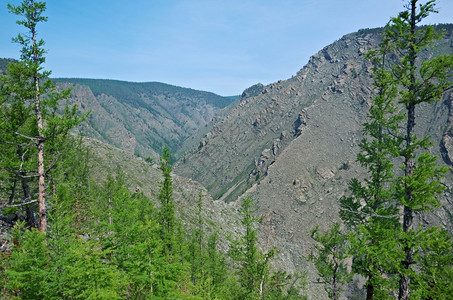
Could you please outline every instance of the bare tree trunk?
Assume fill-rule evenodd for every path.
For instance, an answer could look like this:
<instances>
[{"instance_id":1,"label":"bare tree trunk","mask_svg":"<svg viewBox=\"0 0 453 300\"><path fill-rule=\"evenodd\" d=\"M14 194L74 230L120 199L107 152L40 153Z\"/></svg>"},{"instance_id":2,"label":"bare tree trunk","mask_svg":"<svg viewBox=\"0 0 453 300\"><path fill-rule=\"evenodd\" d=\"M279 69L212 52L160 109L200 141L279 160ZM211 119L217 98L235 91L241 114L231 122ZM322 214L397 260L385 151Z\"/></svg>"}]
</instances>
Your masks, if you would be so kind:
<instances>
[{"instance_id":1,"label":"bare tree trunk","mask_svg":"<svg viewBox=\"0 0 453 300\"><path fill-rule=\"evenodd\" d=\"M39 231L45 233L47 229L47 213L46 202L45 179L44 156L44 143L42 113L41 108L39 79L38 75L37 70L33 78L35 87L35 97L34 101L36 118L37 118L38 136L39 137L37 145L38 153L38 203L39 225ZM36 38L36 33L35 26L31 26L31 30L33 46L33 60L36 64L39 62L38 49ZM34 6L34 1L30 0L30 6Z\"/></svg>"},{"instance_id":2,"label":"bare tree trunk","mask_svg":"<svg viewBox=\"0 0 453 300\"><path fill-rule=\"evenodd\" d=\"M338 291L337 273L339 265L335 257L333 257L334 267L333 277L332 286L332 299L334 300L338 300L339 297L338 292Z\"/></svg>"},{"instance_id":3,"label":"bare tree trunk","mask_svg":"<svg viewBox=\"0 0 453 300\"><path fill-rule=\"evenodd\" d=\"M37 147L38 149L38 200L39 224L39 231L45 233L47 229L47 213L46 202L45 179L44 156L44 140L42 132L43 131L43 127L41 109L39 95L39 82L38 77L35 77L35 86L36 90L35 103L35 109L37 118L37 122L39 134L39 139Z\"/></svg>"}]
</instances>

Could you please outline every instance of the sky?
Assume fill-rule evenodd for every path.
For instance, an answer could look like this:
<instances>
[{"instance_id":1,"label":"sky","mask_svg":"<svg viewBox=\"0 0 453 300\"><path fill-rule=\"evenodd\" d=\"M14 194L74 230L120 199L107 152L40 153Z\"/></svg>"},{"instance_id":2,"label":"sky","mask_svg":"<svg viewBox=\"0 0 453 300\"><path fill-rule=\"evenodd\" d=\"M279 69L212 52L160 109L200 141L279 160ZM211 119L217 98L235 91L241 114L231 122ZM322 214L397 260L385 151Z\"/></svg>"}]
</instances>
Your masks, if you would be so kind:
<instances>
[{"instance_id":1,"label":"sky","mask_svg":"<svg viewBox=\"0 0 453 300\"><path fill-rule=\"evenodd\" d=\"M52 77L67 77L113 79L138 82L154 81L211 92L224 96L237 95L250 86L259 82L265 84L289 78L304 66L312 55L347 34L363 28L383 27L391 18L403 10L408 0L218 0L48 0L45 15L49 17L47 22L38 25L38 37L46 41L47 59L44 69L52 71ZM7 3L18 5L20 0L0 0L0 57L19 58L20 46L11 42L12 37L26 32L24 28L16 24L17 16L7 12ZM453 0L438 0L436 6L440 13L430 15L425 23L453 23Z\"/></svg>"}]
</instances>

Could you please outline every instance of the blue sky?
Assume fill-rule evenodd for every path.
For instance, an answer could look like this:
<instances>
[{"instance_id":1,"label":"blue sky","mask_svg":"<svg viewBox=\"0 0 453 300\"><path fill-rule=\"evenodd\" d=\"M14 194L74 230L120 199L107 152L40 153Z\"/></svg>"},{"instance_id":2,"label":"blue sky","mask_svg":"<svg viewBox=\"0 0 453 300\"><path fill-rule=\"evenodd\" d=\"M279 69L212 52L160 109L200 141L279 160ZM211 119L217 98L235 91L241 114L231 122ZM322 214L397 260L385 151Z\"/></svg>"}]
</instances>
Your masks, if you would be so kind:
<instances>
[{"instance_id":1,"label":"blue sky","mask_svg":"<svg viewBox=\"0 0 453 300\"><path fill-rule=\"evenodd\" d=\"M222 95L235 95L252 85L259 82L266 84L291 77L308 62L309 57L344 35L362 28L370 28L382 26L402 9L407 0L196 0L48 0L46 14L49 18L48 22L40 24L38 28L39 37L45 40L48 51L45 68L52 71L52 77L103 78L142 82L157 81L190 88L209 91ZM6 3L19 4L18 0L0 0L0 57L18 58L20 47L12 42L10 38L25 30L15 23L17 17L7 12ZM439 0L437 7L441 12L427 17L427 23L453 23L453 0Z\"/></svg>"}]
</instances>

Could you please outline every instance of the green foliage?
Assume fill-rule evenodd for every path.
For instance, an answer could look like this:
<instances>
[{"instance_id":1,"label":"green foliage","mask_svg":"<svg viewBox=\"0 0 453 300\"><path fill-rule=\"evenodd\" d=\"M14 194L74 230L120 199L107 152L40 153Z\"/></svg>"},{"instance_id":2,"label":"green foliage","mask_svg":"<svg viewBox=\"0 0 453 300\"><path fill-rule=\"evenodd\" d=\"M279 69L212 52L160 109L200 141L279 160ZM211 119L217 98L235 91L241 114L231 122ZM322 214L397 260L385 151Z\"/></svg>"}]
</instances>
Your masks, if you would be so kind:
<instances>
[{"instance_id":1,"label":"green foliage","mask_svg":"<svg viewBox=\"0 0 453 300\"><path fill-rule=\"evenodd\" d=\"M208 236L205 270L207 276L205 280L209 282L212 287L212 292L211 294L220 296L223 288L228 288L225 282L227 278L227 274L229 271L226 264L226 255L218 250L217 248L219 241L219 237L217 231Z\"/></svg>"},{"instance_id":2,"label":"green foliage","mask_svg":"<svg viewBox=\"0 0 453 300\"><path fill-rule=\"evenodd\" d=\"M205 272L205 265L204 267L206 257L205 252L206 252L204 243L205 235L203 224L203 220L201 215L202 211L202 191L200 190L197 202L197 209L196 214L197 218L194 229L192 229L192 236L189 245L189 259L191 263L191 279L194 285L195 285L203 281L203 277Z\"/></svg>"},{"instance_id":3,"label":"green foliage","mask_svg":"<svg viewBox=\"0 0 453 300\"><path fill-rule=\"evenodd\" d=\"M242 201L240 213L242 218L241 222L244 227L245 233L240 239L233 241L229 253L232 259L239 265L238 274L241 284L241 296L245 299L254 299L260 296L260 287L268 275L268 263L274 254L272 250L268 254L264 254L259 250L257 245L258 239L257 235L256 224L259 220L253 214L253 201L251 197L247 197Z\"/></svg>"},{"instance_id":4,"label":"green foliage","mask_svg":"<svg viewBox=\"0 0 453 300\"><path fill-rule=\"evenodd\" d=\"M171 173L172 169L170 163L170 159L171 155L169 149L165 147L159 163L163 175L163 179L160 183L160 190L158 195L158 199L160 203L159 214L160 235L164 245L164 250L165 255L171 256L173 255L175 239L175 213Z\"/></svg>"},{"instance_id":5,"label":"green foliage","mask_svg":"<svg viewBox=\"0 0 453 300\"><path fill-rule=\"evenodd\" d=\"M68 235L59 235L49 239L42 233L34 229L25 231L22 224L14 228L15 246L11 252L11 256L7 258L5 276L7 280L5 287L7 295L16 296L20 299L59 299L63 298L74 299L121 299L120 295L123 288L122 281L119 273L114 266L109 266L105 261L105 253L92 241L84 241Z\"/></svg>"},{"instance_id":6,"label":"green foliage","mask_svg":"<svg viewBox=\"0 0 453 300\"><path fill-rule=\"evenodd\" d=\"M447 299L453 295L453 284L451 280L453 277L453 245L452 238L445 230L434 227L424 231L420 231L419 241L421 246L420 255L422 269L420 273L416 275L413 279L415 281L414 286L418 288L412 292L414 296L424 299Z\"/></svg>"},{"instance_id":7,"label":"green foliage","mask_svg":"<svg viewBox=\"0 0 453 300\"><path fill-rule=\"evenodd\" d=\"M391 274L393 269L393 263L398 260L395 250L398 246L395 242L398 226L397 211L397 203L393 200L396 188L394 182L394 160L398 155L403 142L398 132L404 117L395 103L398 92L391 73L386 68L386 61L389 54L388 45L384 43L380 49L369 51L367 58L373 62L373 74L374 84L378 91L372 100L372 104L368 113L368 122L363 124L363 131L364 137L360 143L361 152L357 156L357 160L368 172L369 176L362 182L355 178L350 181L349 188L352 196L340 198L340 217L351 231L349 235L350 253L353 257L352 271L363 276L367 279L366 287L368 300L377 297L385 299L388 289L393 288Z\"/></svg>"},{"instance_id":8,"label":"green foliage","mask_svg":"<svg viewBox=\"0 0 453 300\"><path fill-rule=\"evenodd\" d=\"M3 171L0 180L4 179L9 182L5 189L9 196L8 205L17 205L21 203L31 203L36 200L34 194L38 194L39 212L39 229L46 232L46 198L45 183L58 157L62 144L70 129L80 123L86 116L78 116L76 106L66 107L58 113L60 100L68 98L71 90L58 91L54 83L48 79L51 71L44 71L42 66L45 62L44 40L37 38L37 24L47 21L47 17L43 16L46 6L45 2L23 0L21 4L16 6L8 3L8 10L22 18L16 23L25 27L27 34L20 34L12 40L22 46L20 60L11 62L7 67L6 75L0 75L0 108L2 112L0 116L0 150L3 154L0 160L0 167ZM33 216L32 207L27 207L28 226L36 226Z\"/></svg>"},{"instance_id":9,"label":"green foliage","mask_svg":"<svg viewBox=\"0 0 453 300\"><path fill-rule=\"evenodd\" d=\"M129 284L129 295L134 298L140 298L145 297L148 293L156 291L156 287L159 275L161 271L163 263L161 255L161 247L156 219L157 214L151 201L147 198L140 194L130 194L129 192L121 182L122 179L117 179L116 184L110 180L105 184L108 186L113 186L111 197L111 202L110 215L106 229L110 233L105 239L104 245L111 253L111 261L115 265L127 276Z\"/></svg>"},{"instance_id":10,"label":"green foliage","mask_svg":"<svg viewBox=\"0 0 453 300\"><path fill-rule=\"evenodd\" d=\"M28 299L43 299L46 295L46 288L49 284L48 273L48 261L50 260L44 234L34 229L29 231L24 231L24 225L20 224L15 227L13 232L15 248L8 259L6 273L7 282L5 288L13 295Z\"/></svg>"},{"instance_id":11,"label":"green foliage","mask_svg":"<svg viewBox=\"0 0 453 300\"><path fill-rule=\"evenodd\" d=\"M429 153L428 149L432 144L427 136L420 138L415 135L415 110L418 105L440 100L444 90L451 85L452 55L439 56L425 61L419 61L419 53L429 47L441 36L442 32L436 32L433 26L415 27L429 14L435 12L435 0L417 6L417 0L412 0L406 5L406 9L388 23L384 30L382 43L379 49L369 52L368 57L374 64L374 84L378 91L369 113L369 122L363 125L365 137L360 145L361 152L356 159L369 171L369 177L362 183L356 179L352 180L349 187L352 196L342 198L340 216L351 230L349 240L354 258L352 271L367 276L367 300L376 297L386 300L392 292L399 290L399 299L430 297L429 293L434 290L441 295L451 290L435 279L428 279L432 274L430 266L432 262L447 260L450 254L446 251L451 243L450 238L437 228L413 230L413 220L415 212L424 212L440 207L438 197L445 189L441 183L442 176L446 169L437 166L437 158ZM392 163L399 157L404 162L399 169ZM400 211L404 216L400 222ZM444 275L450 271L439 271Z\"/></svg>"},{"instance_id":12,"label":"green foliage","mask_svg":"<svg viewBox=\"0 0 453 300\"><path fill-rule=\"evenodd\" d=\"M317 226L311 231L311 237L318 243L316 246L317 253L312 253L309 260L313 261L318 271L319 276L318 281L324 285L326 291L331 299L339 299L342 289L341 285L342 285L350 281L351 275L348 273L345 260L348 256L347 240L347 236L340 231L340 223L335 223L328 232L322 233L319 232L319 227Z\"/></svg>"},{"instance_id":13,"label":"green foliage","mask_svg":"<svg viewBox=\"0 0 453 300\"><path fill-rule=\"evenodd\" d=\"M242 200L240 212L241 220L244 230L244 234L240 237L232 242L230 246L229 255L233 262L240 285L230 284L230 297L234 299L266 299L283 295L288 296L288 292L292 292L294 297L299 294L299 290L295 287L295 283L291 285L292 289L286 291L283 287L289 286L288 281L292 278L279 271L272 273L270 267L270 261L276 256L276 251L272 249L265 253L260 250L258 246L258 239L256 225L259 220L254 214L254 203L252 198L248 197ZM299 281L300 277L295 280Z\"/></svg>"},{"instance_id":14,"label":"green foliage","mask_svg":"<svg viewBox=\"0 0 453 300\"><path fill-rule=\"evenodd\" d=\"M439 206L438 195L444 190L439 180L446 169L437 167L436 158L426 150L431 144L428 137L418 138L415 134L415 108L422 103L431 103L441 99L442 93L451 83L451 73L453 65L453 55L446 55L419 62L419 54L426 48L432 46L435 41L441 37L441 33L436 32L433 26L427 26L421 29L415 26L431 13L436 13L435 7L436 1L432 0L418 6L416 0L411 0L407 6L407 10L400 13L398 17L392 18L385 30L384 38L389 48L398 58L390 68L392 74L399 93L399 103L403 104L407 111L406 130L402 135L404 142L404 146L399 154L404 160L403 166L404 174L398 179L399 187L398 199L403 210L402 231L400 235L400 246L405 252L405 258L401 260L399 295L399 299L408 299L418 288L411 279L417 277L414 265L422 263L417 251L420 246L420 240L416 239L419 234L413 228L413 220L415 212L427 211ZM426 239L436 238L429 235L430 230L426 230Z\"/></svg>"}]
</instances>

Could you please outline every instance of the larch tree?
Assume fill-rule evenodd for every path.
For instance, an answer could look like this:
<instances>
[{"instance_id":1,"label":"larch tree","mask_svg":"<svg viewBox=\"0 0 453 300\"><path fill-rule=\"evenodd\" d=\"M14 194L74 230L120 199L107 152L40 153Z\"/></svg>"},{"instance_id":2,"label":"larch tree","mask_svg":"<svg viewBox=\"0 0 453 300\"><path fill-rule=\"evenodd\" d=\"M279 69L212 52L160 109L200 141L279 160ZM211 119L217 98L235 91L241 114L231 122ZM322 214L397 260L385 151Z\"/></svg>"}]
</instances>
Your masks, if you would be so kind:
<instances>
[{"instance_id":1,"label":"larch tree","mask_svg":"<svg viewBox=\"0 0 453 300\"><path fill-rule=\"evenodd\" d=\"M451 257L451 237L442 229L435 227L427 229L414 226L414 219L418 213L432 210L440 206L439 198L444 188L440 181L446 169L436 165L437 157L428 152L431 145L430 136L416 137L416 110L422 103L431 104L441 99L443 93L451 84L453 55L444 55L424 60L420 53L433 45L442 35L432 26L416 26L431 13L435 13L435 0L428 1L424 4L419 4L417 0L409 0L404 11L390 21L384 29L383 40L379 49L369 54L375 65L374 72L375 86L378 90L369 113L370 122L365 124L364 131L366 137L362 142L358 161L368 169L370 177L363 184L354 179L350 185L352 197L342 199L341 216L345 223L354 227L352 243L357 251L352 253L362 259L355 259L355 266L359 261L360 265L355 271L367 277L367 299L391 297L392 292L397 294L399 299L422 296L428 299L435 293L445 294L445 277L452 273L447 270L434 272L433 262L444 261L446 257ZM393 164L399 161L403 161L401 167Z\"/></svg>"},{"instance_id":2,"label":"larch tree","mask_svg":"<svg viewBox=\"0 0 453 300\"><path fill-rule=\"evenodd\" d=\"M12 40L22 46L20 60L9 64L6 75L0 77L0 103L2 111L1 120L2 132L0 138L3 146L15 149L10 151L10 153L16 152L16 159L8 158L7 167L2 163L4 169L15 174L15 180L21 179L25 196L19 206L38 202L39 230L45 233L47 229L47 215L46 188L49 183L47 179L48 173L55 163L58 151L57 145L70 129L79 123L84 117L77 117L77 109L75 105L70 109L67 105L61 113L59 101L68 98L70 94L70 90L57 91L56 85L49 79L50 71L43 71L43 66L45 59L44 41L37 36L37 24L47 21L47 17L43 16L47 3L30 0L23 0L21 4L16 6L8 3L8 9L12 13L23 18L16 22L27 29L28 34L20 34ZM28 190L27 186L31 179L36 179L37 185L37 191L36 196ZM14 199L15 182L11 195ZM9 201L11 206L14 201Z\"/></svg>"},{"instance_id":3,"label":"larch tree","mask_svg":"<svg viewBox=\"0 0 453 300\"><path fill-rule=\"evenodd\" d=\"M361 182L357 178L350 181L349 188L351 196L345 196L340 199L340 216L350 231L351 254L354 258L352 267L354 272L362 275L367 279L366 288L366 300L372 300L377 294L382 296L386 293L384 286L389 284L389 265L387 260L381 260L381 257L393 255L391 251L394 247L388 247L395 239L398 226L398 203L393 199L395 174L393 161L398 155L403 140L398 136L398 131L404 118L395 101L398 93L397 87L391 73L387 70L389 49L388 40L383 39L380 49L370 51L367 56L373 63L373 76L376 93L371 102L371 106L367 116L367 122L363 124L363 131L364 137L359 145L361 150L356 159L368 172L368 177Z\"/></svg>"},{"instance_id":4,"label":"larch tree","mask_svg":"<svg viewBox=\"0 0 453 300\"><path fill-rule=\"evenodd\" d=\"M161 238L164 244L164 253L170 257L173 256L175 241L176 224L175 213L175 208L173 194L173 185L171 175L172 167L171 169L170 160L171 154L168 148L164 147L162 156L161 156L159 164L163 175L163 180L159 182L160 186L160 190L158 195L158 199L160 203L159 214L159 222L161 234Z\"/></svg>"},{"instance_id":5,"label":"larch tree","mask_svg":"<svg viewBox=\"0 0 453 300\"><path fill-rule=\"evenodd\" d=\"M257 299L265 297L265 286L269 283L270 265L270 261L275 255L275 250L272 249L264 253L258 248L258 235L256 226L259 219L254 214L254 200L249 196L242 200L240 212L241 222L245 231L244 234L234 241L230 247L229 255L238 266L239 281L242 289L240 298L245 299Z\"/></svg>"},{"instance_id":6,"label":"larch tree","mask_svg":"<svg viewBox=\"0 0 453 300\"><path fill-rule=\"evenodd\" d=\"M347 236L341 232L339 223L334 223L330 230L324 233L319 233L319 227L317 226L311 231L311 237L317 242L316 246L317 253L312 253L309 258L313 261L317 269L319 277L318 282L322 283L330 299L337 300L339 299L342 289L342 285L347 283L351 277L347 270L346 259L348 256Z\"/></svg>"},{"instance_id":7,"label":"larch tree","mask_svg":"<svg viewBox=\"0 0 453 300\"><path fill-rule=\"evenodd\" d=\"M404 160L403 165L404 175L399 178L399 193L398 198L403 211L401 242L401 247L405 253L400 273L399 290L399 299L409 299L411 292L411 277L415 275L412 267L418 262L415 254L418 250L419 237L423 234L414 228L414 218L416 212L428 211L440 206L438 198L444 188L440 181L445 168L439 168L436 163L437 157L429 153L428 149L432 144L428 137L418 138L415 133L416 115L416 108L422 103L432 103L441 99L443 92L450 84L451 74L453 63L453 55L438 56L428 60L420 61L420 55L423 50L433 45L441 36L433 26L417 27L417 25L431 13L436 13L436 1L432 0L420 5L417 0L410 0L406 6L406 10L390 21L385 30L384 38L388 40L390 49L399 59L389 67L399 91L399 102L406 109L406 128L402 135L404 142L400 155Z\"/></svg>"}]
</instances>

